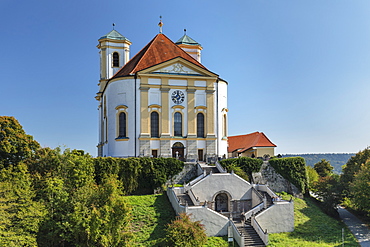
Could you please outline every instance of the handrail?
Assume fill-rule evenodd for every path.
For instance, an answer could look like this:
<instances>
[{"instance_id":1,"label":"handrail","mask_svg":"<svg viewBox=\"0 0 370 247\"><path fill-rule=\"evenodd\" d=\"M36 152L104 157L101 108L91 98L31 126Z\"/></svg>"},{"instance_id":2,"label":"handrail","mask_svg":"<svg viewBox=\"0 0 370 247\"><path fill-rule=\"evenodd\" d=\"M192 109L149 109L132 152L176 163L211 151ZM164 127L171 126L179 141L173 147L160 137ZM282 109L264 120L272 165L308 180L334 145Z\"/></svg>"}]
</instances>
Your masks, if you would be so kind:
<instances>
[{"instance_id":1,"label":"handrail","mask_svg":"<svg viewBox=\"0 0 370 247\"><path fill-rule=\"evenodd\" d=\"M263 201L262 203L259 204L254 207L250 210L245 213L244 216L245 214L245 219L251 218L250 217L258 212L262 209L263 209L264 205Z\"/></svg>"},{"instance_id":2,"label":"handrail","mask_svg":"<svg viewBox=\"0 0 370 247\"><path fill-rule=\"evenodd\" d=\"M266 192L271 198L272 198L276 197L281 198L273 192L269 187L268 185L262 185L258 184L258 190Z\"/></svg>"},{"instance_id":3,"label":"handrail","mask_svg":"<svg viewBox=\"0 0 370 247\"><path fill-rule=\"evenodd\" d=\"M199 181L204 177L204 173L198 176L198 177L191 181L187 184L185 185L187 186L191 186L198 182Z\"/></svg>"},{"instance_id":4,"label":"handrail","mask_svg":"<svg viewBox=\"0 0 370 247\"><path fill-rule=\"evenodd\" d=\"M230 223L232 227L233 231L233 238L235 239L239 246L244 246L244 238L242 233L238 230L236 226L232 220L229 220ZM237 234L234 234L235 233Z\"/></svg>"},{"instance_id":5,"label":"handrail","mask_svg":"<svg viewBox=\"0 0 370 247\"><path fill-rule=\"evenodd\" d=\"M194 194L192 190L190 189L191 190L187 190L191 192L189 193L188 194L194 205L197 205L195 206L199 205L199 201L196 199Z\"/></svg>"},{"instance_id":6,"label":"handrail","mask_svg":"<svg viewBox=\"0 0 370 247\"><path fill-rule=\"evenodd\" d=\"M218 161L216 161L215 164L220 173L226 173L226 170L222 167Z\"/></svg>"},{"instance_id":7,"label":"handrail","mask_svg":"<svg viewBox=\"0 0 370 247\"><path fill-rule=\"evenodd\" d=\"M255 218L256 217L252 217L251 224L254 229L257 233L264 243L266 245L268 245L268 237L267 228L266 231L263 231L262 227L259 224Z\"/></svg>"},{"instance_id":8,"label":"handrail","mask_svg":"<svg viewBox=\"0 0 370 247\"><path fill-rule=\"evenodd\" d=\"M256 189L253 187L252 186L252 190L254 190L259 198L262 200L263 198L262 194Z\"/></svg>"}]
</instances>

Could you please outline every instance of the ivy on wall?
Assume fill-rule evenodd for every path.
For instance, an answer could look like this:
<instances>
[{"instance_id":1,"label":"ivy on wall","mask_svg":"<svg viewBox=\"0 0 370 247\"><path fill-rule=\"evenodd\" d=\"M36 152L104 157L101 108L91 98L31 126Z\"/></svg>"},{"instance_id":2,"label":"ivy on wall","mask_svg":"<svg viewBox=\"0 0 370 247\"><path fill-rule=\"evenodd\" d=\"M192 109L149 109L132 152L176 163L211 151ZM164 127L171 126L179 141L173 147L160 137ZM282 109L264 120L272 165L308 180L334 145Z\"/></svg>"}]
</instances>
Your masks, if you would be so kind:
<instances>
[{"instance_id":1,"label":"ivy on wall","mask_svg":"<svg viewBox=\"0 0 370 247\"><path fill-rule=\"evenodd\" d=\"M286 158L274 158L269 161L270 165L280 174L286 179L296 186L302 193L304 193L308 191L308 184L306 166L304 158L300 157L290 157Z\"/></svg>"}]
</instances>

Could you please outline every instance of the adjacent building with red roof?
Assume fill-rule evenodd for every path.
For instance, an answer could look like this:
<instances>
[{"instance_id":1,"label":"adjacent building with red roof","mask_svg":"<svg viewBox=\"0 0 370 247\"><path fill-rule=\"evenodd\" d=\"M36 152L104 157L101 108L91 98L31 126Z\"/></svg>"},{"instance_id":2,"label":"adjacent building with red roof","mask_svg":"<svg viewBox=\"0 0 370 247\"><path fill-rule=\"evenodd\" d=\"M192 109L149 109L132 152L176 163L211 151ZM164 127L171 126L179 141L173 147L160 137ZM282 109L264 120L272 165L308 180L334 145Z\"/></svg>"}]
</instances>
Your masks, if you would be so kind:
<instances>
[{"instance_id":1,"label":"adjacent building with red roof","mask_svg":"<svg viewBox=\"0 0 370 247\"><path fill-rule=\"evenodd\" d=\"M228 151L229 157L237 157L241 156L252 157L264 157L268 156L270 157L274 156L274 150L276 146L275 144L271 142L263 132L256 132L244 135L232 136L228 136Z\"/></svg>"}]
</instances>

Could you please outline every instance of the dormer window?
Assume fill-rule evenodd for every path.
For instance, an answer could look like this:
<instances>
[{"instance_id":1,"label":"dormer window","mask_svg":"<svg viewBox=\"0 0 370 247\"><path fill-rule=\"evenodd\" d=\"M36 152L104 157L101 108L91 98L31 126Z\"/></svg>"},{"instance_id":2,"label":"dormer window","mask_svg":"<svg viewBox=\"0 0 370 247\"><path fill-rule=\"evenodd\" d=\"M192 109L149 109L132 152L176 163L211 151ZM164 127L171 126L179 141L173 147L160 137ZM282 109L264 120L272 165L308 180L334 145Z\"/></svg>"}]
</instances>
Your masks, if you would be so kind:
<instances>
[{"instance_id":1,"label":"dormer window","mask_svg":"<svg viewBox=\"0 0 370 247\"><path fill-rule=\"evenodd\" d=\"M113 55L113 67L119 67L119 53L118 52L114 52Z\"/></svg>"}]
</instances>

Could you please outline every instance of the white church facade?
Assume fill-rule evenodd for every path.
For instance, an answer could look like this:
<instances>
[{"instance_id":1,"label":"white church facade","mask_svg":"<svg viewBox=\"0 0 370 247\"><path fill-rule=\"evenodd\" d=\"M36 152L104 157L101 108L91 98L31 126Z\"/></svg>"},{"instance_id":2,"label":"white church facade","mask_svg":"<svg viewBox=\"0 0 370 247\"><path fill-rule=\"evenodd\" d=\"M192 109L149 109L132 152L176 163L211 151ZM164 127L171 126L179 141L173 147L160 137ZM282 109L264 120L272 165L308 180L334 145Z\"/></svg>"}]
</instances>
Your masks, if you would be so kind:
<instances>
[{"instance_id":1,"label":"white church facade","mask_svg":"<svg viewBox=\"0 0 370 247\"><path fill-rule=\"evenodd\" d=\"M210 157L227 157L227 111L227 82L201 64L201 54L202 46L185 34L175 43L162 33L157 34L143 49L130 59L130 41L114 29L106 35L100 38L98 46L100 57L100 73L99 90L95 98L98 102L99 120L99 133L98 156L127 157L149 156L154 157L177 157L183 160L197 160L202 161Z\"/></svg>"}]
</instances>

